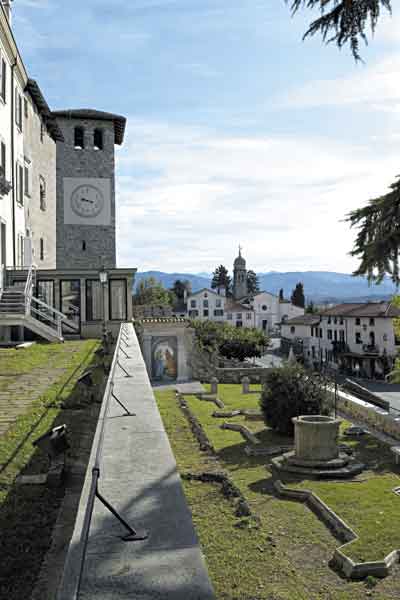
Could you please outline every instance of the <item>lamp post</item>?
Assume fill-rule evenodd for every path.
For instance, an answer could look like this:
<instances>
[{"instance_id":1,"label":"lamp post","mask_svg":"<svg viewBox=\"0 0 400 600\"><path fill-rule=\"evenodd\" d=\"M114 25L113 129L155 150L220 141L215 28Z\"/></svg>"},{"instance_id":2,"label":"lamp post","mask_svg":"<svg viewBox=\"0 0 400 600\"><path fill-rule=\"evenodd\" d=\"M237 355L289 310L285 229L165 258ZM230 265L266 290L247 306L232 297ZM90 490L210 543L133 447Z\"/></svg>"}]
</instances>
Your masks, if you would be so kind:
<instances>
[{"instance_id":1,"label":"lamp post","mask_svg":"<svg viewBox=\"0 0 400 600\"><path fill-rule=\"evenodd\" d=\"M108 274L103 264L99 274L99 278L102 288L102 311L103 315L102 334L104 343L106 343L107 332L106 325L106 304L105 299L106 287L108 279Z\"/></svg>"}]
</instances>

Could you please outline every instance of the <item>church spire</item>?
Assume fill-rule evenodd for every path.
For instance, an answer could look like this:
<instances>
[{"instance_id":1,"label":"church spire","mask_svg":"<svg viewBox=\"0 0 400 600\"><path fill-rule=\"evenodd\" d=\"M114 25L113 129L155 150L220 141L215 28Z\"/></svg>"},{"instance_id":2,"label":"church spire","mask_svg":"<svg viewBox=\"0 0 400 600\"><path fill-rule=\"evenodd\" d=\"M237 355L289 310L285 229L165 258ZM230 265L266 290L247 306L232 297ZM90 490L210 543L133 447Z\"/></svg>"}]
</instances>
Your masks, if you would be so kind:
<instances>
[{"instance_id":1,"label":"church spire","mask_svg":"<svg viewBox=\"0 0 400 600\"><path fill-rule=\"evenodd\" d=\"M238 257L234 260L233 277L233 295L235 299L239 299L244 298L247 294L247 277L246 262L241 253L242 249L241 245L239 243L239 253Z\"/></svg>"}]
</instances>

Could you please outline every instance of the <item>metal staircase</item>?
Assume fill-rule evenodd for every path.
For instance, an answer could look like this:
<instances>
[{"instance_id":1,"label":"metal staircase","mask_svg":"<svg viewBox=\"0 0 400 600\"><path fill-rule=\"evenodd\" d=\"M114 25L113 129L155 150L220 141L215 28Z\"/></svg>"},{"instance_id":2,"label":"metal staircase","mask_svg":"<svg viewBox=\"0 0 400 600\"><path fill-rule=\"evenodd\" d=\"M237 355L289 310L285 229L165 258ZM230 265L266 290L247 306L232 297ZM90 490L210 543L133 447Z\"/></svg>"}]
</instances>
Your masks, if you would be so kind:
<instances>
[{"instance_id":1,"label":"metal staircase","mask_svg":"<svg viewBox=\"0 0 400 600\"><path fill-rule=\"evenodd\" d=\"M62 322L68 318L57 310L34 296L32 291L35 289L36 273L35 266L30 266L27 276L21 273L20 277L13 277L13 284L8 286L7 275L7 270L3 267L0 268L0 327L17 326L23 326L45 339L52 342L59 342L63 341L62 329Z\"/></svg>"}]
</instances>

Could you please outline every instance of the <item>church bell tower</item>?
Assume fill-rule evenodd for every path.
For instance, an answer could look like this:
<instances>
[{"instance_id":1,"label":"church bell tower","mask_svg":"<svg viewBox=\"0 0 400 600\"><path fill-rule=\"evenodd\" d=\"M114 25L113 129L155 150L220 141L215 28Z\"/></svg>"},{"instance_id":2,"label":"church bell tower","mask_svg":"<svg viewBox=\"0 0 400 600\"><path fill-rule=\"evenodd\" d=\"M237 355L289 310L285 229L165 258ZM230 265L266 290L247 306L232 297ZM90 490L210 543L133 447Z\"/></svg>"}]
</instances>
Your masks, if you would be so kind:
<instances>
[{"instance_id":1,"label":"church bell tower","mask_svg":"<svg viewBox=\"0 0 400 600\"><path fill-rule=\"evenodd\" d=\"M243 299L247 294L247 276L246 263L245 259L241 256L241 248L239 245L239 253L238 257L234 260L233 279L233 295L235 300Z\"/></svg>"}]
</instances>

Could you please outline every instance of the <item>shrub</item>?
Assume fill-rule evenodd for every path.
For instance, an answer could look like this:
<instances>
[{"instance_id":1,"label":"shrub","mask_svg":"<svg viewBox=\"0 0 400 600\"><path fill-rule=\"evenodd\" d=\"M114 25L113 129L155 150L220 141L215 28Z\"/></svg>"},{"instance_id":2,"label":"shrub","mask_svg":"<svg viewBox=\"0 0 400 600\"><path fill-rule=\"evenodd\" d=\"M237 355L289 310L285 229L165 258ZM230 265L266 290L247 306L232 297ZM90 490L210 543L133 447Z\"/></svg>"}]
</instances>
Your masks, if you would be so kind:
<instances>
[{"instance_id":1,"label":"shrub","mask_svg":"<svg viewBox=\"0 0 400 600\"><path fill-rule=\"evenodd\" d=\"M306 415L326 413L327 398L326 387L327 380L319 374L305 369L299 365L287 365L270 370L266 376L264 389L260 400L260 404L266 424L280 433L292 435L294 429L292 418L301 415Z\"/></svg>"},{"instance_id":2,"label":"shrub","mask_svg":"<svg viewBox=\"0 0 400 600\"><path fill-rule=\"evenodd\" d=\"M194 320L191 325L194 329L200 348L209 352L216 351L223 356L229 359L236 359L242 361L246 358L261 356L263 348L267 346L269 341L267 336L262 332L254 328L238 328L226 323L220 323L209 321L204 321Z\"/></svg>"}]
</instances>

